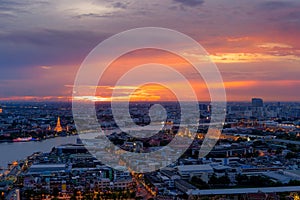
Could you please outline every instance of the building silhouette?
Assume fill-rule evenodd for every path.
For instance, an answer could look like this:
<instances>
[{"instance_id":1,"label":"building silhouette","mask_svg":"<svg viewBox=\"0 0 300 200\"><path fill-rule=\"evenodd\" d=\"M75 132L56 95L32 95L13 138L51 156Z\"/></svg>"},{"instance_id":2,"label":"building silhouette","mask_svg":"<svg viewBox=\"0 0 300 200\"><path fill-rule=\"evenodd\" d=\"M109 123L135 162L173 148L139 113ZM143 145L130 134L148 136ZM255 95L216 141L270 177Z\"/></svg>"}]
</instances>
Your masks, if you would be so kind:
<instances>
[{"instance_id":1,"label":"building silhouette","mask_svg":"<svg viewBox=\"0 0 300 200\"><path fill-rule=\"evenodd\" d=\"M255 119L259 119L263 118L264 114L263 103L263 99L259 98L252 98L252 117L257 118Z\"/></svg>"}]
</instances>

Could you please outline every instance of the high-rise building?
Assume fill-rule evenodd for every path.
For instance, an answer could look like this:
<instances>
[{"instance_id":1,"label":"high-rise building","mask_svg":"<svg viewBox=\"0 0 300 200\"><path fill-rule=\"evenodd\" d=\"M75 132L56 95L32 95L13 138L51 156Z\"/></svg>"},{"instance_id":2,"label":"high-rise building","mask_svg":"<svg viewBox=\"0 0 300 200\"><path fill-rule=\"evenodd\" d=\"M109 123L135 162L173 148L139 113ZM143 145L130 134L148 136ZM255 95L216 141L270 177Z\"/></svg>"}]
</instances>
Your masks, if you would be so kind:
<instances>
[{"instance_id":1,"label":"high-rise building","mask_svg":"<svg viewBox=\"0 0 300 200\"><path fill-rule=\"evenodd\" d=\"M263 99L259 98L252 98L252 107L263 107Z\"/></svg>"},{"instance_id":2,"label":"high-rise building","mask_svg":"<svg viewBox=\"0 0 300 200\"><path fill-rule=\"evenodd\" d=\"M58 117L57 122L57 124L54 130L54 131L58 132L62 132L62 127L60 121L60 117Z\"/></svg>"},{"instance_id":3,"label":"high-rise building","mask_svg":"<svg viewBox=\"0 0 300 200\"><path fill-rule=\"evenodd\" d=\"M252 98L252 117L254 117L258 119L259 119L263 118L264 114L263 103L263 99L259 98Z\"/></svg>"}]
</instances>

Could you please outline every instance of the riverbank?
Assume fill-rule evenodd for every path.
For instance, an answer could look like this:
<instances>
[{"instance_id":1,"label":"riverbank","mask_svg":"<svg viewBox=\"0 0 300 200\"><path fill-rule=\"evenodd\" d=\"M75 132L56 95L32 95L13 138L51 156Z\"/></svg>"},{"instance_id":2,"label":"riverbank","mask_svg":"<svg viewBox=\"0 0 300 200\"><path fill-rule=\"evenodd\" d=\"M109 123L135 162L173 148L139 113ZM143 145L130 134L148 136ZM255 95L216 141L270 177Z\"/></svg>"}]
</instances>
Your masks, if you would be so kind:
<instances>
[{"instance_id":1,"label":"riverbank","mask_svg":"<svg viewBox=\"0 0 300 200\"><path fill-rule=\"evenodd\" d=\"M53 135L46 137L39 137L35 138L31 137L20 137L12 139L6 139L0 140L0 144L3 143L7 143L22 142L26 142L39 141L43 141L45 140L54 138L59 137L65 137L78 135L77 133L75 134L70 134L56 135L58 136Z\"/></svg>"},{"instance_id":2,"label":"riverbank","mask_svg":"<svg viewBox=\"0 0 300 200\"><path fill-rule=\"evenodd\" d=\"M72 135L70 136L61 137L56 137L43 140L39 141L17 142L11 142L1 143L0 146L1 157L0 158L0 168L7 168L8 164L14 161L22 160L35 152L47 152L51 151L53 147L69 143L76 143L77 138L80 136L76 135Z\"/></svg>"}]
</instances>

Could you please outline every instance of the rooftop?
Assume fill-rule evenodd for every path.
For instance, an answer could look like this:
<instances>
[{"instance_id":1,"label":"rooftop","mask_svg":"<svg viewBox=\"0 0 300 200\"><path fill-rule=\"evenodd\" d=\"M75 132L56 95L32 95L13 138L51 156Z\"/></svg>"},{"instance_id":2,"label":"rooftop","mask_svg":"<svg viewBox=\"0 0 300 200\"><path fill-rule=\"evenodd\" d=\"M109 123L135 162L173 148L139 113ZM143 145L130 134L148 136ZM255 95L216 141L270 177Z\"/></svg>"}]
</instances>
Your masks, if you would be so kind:
<instances>
[{"instance_id":1,"label":"rooftop","mask_svg":"<svg viewBox=\"0 0 300 200\"><path fill-rule=\"evenodd\" d=\"M191 171L189 172L196 171L213 171L213 168L209 165L182 165L184 166L179 166L176 168L180 171Z\"/></svg>"}]
</instances>

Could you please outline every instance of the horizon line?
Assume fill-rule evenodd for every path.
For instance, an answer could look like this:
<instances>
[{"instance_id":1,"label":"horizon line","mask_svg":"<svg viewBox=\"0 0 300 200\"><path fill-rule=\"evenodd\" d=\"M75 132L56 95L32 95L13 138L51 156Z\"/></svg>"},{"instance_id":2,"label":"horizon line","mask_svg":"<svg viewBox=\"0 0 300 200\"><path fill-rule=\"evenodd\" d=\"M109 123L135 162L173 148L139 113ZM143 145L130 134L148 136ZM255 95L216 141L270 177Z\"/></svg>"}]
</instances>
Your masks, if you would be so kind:
<instances>
[{"instance_id":1,"label":"horizon line","mask_svg":"<svg viewBox=\"0 0 300 200\"><path fill-rule=\"evenodd\" d=\"M10 99L2 100L0 98L0 103L4 103L11 102L9 103L19 102L38 103L49 102L49 103L53 102L52 103L58 102L57 103L63 102L64 103L72 103L73 101L69 99L65 100L51 99L53 100L47 99L49 100L36 100L32 99L28 100L17 99L9 100ZM169 103L175 102L179 102L179 101L173 100L133 100L129 102L131 103L135 103L134 102L139 103L143 103L160 102L162 103L167 102L171 102ZM285 103L300 103L300 100L289 101L283 100L265 100L262 98L260 99L262 99L264 103L276 103L280 102ZM86 102L101 103L109 103L113 102L126 103L126 101L118 101L114 100L116 101L77 101L75 102L80 102L84 103ZM224 102L231 103L251 103L251 99L247 100L234 100L226 101ZM212 101L206 100L199 100L198 103L209 103ZM187 100L185 101L180 101L181 102L196 102L191 100ZM255 98L259 98L257 97L252 97ZM215 102L219 102L221 101L217 101Z\"/></svg>"}]
</instances>

